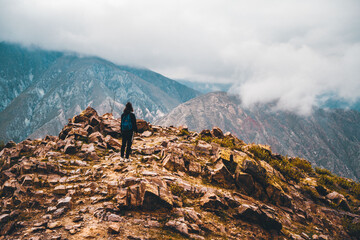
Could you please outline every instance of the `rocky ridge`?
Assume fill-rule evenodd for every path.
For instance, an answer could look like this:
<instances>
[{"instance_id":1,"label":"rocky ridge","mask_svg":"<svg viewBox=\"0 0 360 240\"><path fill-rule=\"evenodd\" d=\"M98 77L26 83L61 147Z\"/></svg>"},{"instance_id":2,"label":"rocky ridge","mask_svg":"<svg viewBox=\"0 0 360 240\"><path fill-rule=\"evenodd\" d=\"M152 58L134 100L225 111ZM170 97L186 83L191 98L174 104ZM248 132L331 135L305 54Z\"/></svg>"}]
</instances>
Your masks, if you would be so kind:
<instances>
[{"instance_id":1,"label":"rocky ridge","mask_svg":"<svg viewBox=\"0 0 360 240\"><path fill-rule=\"evenodd\" d=\"M217 92L200 96L178 106L165 116L154 123L163 126L175 126L186 125L189 129L197 131L215 126L219 127L225 131L229 131L234 135L246 142L252 142L270 145L273 151L283 155L298 156L306 159L316 166L325 168L339 175L357 180L360 178L360 112L351 110L335 109L326 110L317 108L308 116L303 116L287 111L274 110L272 104L260 104L247 108L243 106L239 97L223 92Z\"/></svg>"},{"instance_id":2,"label":"rocky ridge","mask_svg":"<svg viewBox=\"0 0 360 240\"><path fill-rule=\"evenodd\" d=\"M120 122L110 114L99 116L95 110L89 107L79 115L73 117L57 136L47 136L42 139L23 141L19 143L9 142L0 153L0 182L1 186L0 239L283 239L356 239L359 235L360 216L359 212L360 184L351 180L338 177L323 169L313 169L307 160L286 157L272 153L268 146L248 144L228 133L224 133L218 128L191 133L187 128L163 127L152 125L142 119L137 121L139 133L134 140L132 157L128 160L120 158L121 139Z\"/></svg>"}]
</instances>

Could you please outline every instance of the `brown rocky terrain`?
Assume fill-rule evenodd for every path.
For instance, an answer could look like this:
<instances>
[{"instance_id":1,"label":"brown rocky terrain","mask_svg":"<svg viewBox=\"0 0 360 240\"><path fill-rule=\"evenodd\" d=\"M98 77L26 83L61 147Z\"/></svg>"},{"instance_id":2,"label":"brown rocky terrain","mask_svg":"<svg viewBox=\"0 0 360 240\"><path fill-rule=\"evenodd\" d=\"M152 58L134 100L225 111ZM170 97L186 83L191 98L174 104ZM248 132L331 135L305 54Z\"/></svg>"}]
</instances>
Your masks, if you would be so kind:
<instances>
[{"instance_id":1,"label":"brown rocky terrain","mask_svg":"<svg viewBox=\"0 0 360 240\"><path fill-rule=\"evenodd\" d=\"M266 146L245 143L229 133L223 133L218 127L197 133L184 128L154 126L142 120L137 121L140 132L134 139L133 152L130 161L120 158L119 151L121 144L120 122L109 113L99 117L95 110L89 107L79 115L71 119L58 136L48 136L43 139L26 140L19 143L9 142L0 153L0 197L0 239L230 239L359 239L360 219L359 211L360 191L359 183L337 176L326 170L318 168L314 170L309 162L303 159L287 157L275 154Z\"/></svg>"}]
</instances>

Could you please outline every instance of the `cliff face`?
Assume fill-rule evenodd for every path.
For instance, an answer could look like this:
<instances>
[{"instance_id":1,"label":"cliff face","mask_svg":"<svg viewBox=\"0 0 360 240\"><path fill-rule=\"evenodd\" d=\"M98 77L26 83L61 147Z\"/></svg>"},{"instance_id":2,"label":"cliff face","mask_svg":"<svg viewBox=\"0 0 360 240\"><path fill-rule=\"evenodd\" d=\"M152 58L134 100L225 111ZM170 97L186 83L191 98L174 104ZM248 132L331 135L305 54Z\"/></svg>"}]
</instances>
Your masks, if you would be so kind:
<instances>
[{"instance_id":1,"label":"cliff face","mask_svg":"<svg viewBox=\"0 0 360 240\"><path fill-rule=\"evenodd\" d=\"M360 179L360 112L351 110L345 110L335 109L331 110L315 109L311 116L300 116L290 112L276 111L272 111L270 105L260 105L247 109L242 107L239 99L222 92L206 94L178 106L163 118L156 121L156 124L167 126L174 125L174 126L185 125L191 129L199 131L205 128L211 129L214 126L218 126L225 131L229 131L245 141L270 145L273 151L284 155L304 157L310 161L316 166L324 167L340 175L354 179Z\"/></svg>"},{"instance_id":2,"label":"cliff face","mask_svg":"<svg viewBox=\"0 0 360 240\"><path fill-rule=\"evenodd\" d=\"M360 184L356 182L336 176L324 169L313 169L307 160L286 157L272 153L268 146L248 144L228 133L224 135L220 127L198 133L190 131L186 128L163 127L152 125L143 120L136 121L140 132L134 139L133 150L130 160L122 159L119 154L121 142L120 122L110 114L99 116L93 108L87 108L84 112L72 118L57 136L47 136L43 139L27 140L19 143L9 142L0 153L0 174L1 194L0 233L3 239L27 239L31 238L50 239L182 239L186 238L195 239L347 239L359 237Z\"/></svg>"}]
</instances>

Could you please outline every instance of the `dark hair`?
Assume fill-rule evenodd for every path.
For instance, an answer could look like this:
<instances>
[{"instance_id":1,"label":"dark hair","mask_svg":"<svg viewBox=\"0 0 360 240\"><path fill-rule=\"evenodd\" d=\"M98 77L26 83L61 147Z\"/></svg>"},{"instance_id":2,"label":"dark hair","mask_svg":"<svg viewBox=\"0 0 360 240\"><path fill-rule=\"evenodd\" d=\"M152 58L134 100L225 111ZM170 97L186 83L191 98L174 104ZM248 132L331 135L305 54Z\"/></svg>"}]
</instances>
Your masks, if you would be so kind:
<instances>
[{"instance_id":1,"label":"dark hair","mask_svg":"<svg viewBox=\"0 0 360 240\"><path fill-rule=\"evenodd\" d=\"M124 112L133 112L133 108L131 103L129 102L128 101L125 107Z\"/></svg>"}]
</instances>

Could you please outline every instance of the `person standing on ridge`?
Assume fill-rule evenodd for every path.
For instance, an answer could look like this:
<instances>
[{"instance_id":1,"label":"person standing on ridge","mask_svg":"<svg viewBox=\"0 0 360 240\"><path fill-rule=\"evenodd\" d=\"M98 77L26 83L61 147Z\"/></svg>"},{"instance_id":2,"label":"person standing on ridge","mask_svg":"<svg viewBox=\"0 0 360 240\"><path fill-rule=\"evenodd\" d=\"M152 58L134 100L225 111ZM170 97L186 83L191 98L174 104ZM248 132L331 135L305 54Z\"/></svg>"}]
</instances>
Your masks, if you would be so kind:
<instances>
[{"instance_id":1,"label":"person standing on ridge","mask_svg":"<svg viewBox=\"0 0 360 240\"><path fill-rule=\"evenodd\" d=\"M133 108L131 103L127 102L123 113L121 116L121 126L122 140L121 153L121 157L124 158L125 149L126 147L126 159L129 159L129 156L131 152L131 148L133 136L134 132L138 131L136 123L136 118L134 113L133 112Z\"/></svg>"}]
</instances>

